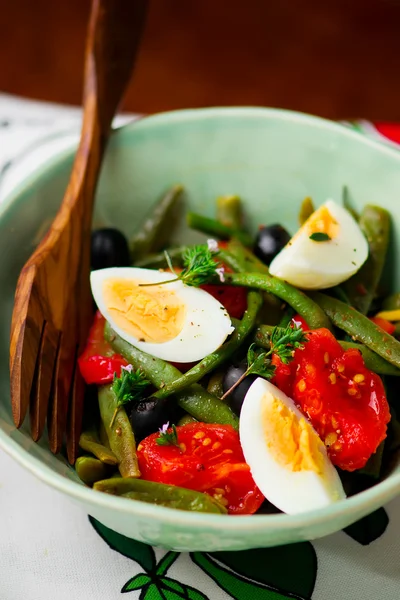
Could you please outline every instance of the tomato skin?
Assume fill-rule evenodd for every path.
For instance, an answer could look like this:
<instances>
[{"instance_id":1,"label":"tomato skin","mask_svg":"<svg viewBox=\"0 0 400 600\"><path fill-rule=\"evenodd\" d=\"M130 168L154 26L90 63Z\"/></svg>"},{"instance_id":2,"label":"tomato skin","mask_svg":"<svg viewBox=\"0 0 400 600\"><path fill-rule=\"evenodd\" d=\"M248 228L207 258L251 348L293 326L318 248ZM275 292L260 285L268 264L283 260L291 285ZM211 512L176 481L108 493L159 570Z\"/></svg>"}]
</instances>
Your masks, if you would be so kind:
<instances>
[{"instance_id":1,"label":"tomato skin","mask_svg":"<svg viewBox=\"0 0 400 600\"><path fill-rule=\"evenodd\" d=\"M227 311L230 317L240 319L242 318L247 306L247 292L246 288L230 286L207 284L201 286L201 288L210 294L222 304Z\"/></svg>"},{"instance_id":2,"label":"tomato skin","mask_svg":"<svg viewBox=\"0 0 400 600\"><path fill-rule=\"evenodd\" d=\"M150 435L140 443L137 450L139 465L143 479L175 485L207 493L219 499L227 506L229 514L252 514L260 507L264 499L254 482L249 467L245 462L239 439L238 433L230 426L200 423L194 423L176 427L180 447L172 445L162 446L157 444L158 432Z\"/></svg>"},{"instance_id":3,"label":"tomato skin","mask_svg":"<svg viewBox=\"0 0 400 600\"><path fill-rule=\"evenodd\" d=\"M333 464L344 470L351 471L363 468L368 460L386 436L387 424L391 418L383 384L380 377L366 368L361 353L354 349L344 351L331 332L325 329L319 329L307 333L308 340L303 349L296 350L294 360L288 365L283 365L277 357L273 359L276 369L274 383L296 402L300 409L309 419L321 438L327 445L328 453Z\"/></svg>"},{"instance_id":4,"label":"tomato skin","mask_svg":"<svg viewBox=\"0 0 400 600\"><path fill-rule=\"evenodd\" d=\"M98 310L95 315L93 323L89 332L87 343L83 352L78 359L79 368L83 378L87 384L104 384L112 381L115 373L120 376L122 366L127 366L128 362L120 355L115 353L110 345L104 338L104 333L105 319Z\"/></svg>"},{"instance_id":5,"label":"tomato skin","mask_svg":"<svg viewBox=\"0 0 400 600\"><path fill-rule=\"evenodd\" d=\"M383 318L379 317L370 317L370 320L378 326L380 327L386 332L392 336L396 328L394 324L391 322Z\"/></svg>"}]
</instances>

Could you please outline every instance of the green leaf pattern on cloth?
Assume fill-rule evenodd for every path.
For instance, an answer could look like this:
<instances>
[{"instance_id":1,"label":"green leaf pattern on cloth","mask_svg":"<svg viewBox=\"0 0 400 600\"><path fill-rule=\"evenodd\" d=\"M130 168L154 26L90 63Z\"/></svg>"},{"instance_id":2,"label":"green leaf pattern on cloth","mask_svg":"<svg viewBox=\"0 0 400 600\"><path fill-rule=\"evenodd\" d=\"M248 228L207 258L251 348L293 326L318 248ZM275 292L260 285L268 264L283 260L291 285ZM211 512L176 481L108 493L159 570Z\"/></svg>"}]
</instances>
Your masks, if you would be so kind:
<instances>
[{"instance_id":1,"label":"green leaf pattern on cloth","mask_svg":"<svg viewBox=\"0 0 400 600\"><path fill-rule=\"evenodd\" d=\"M381 508L346 528L343 531L353 539L363 545L368 545L383 535L386 530L389 523L389 518L384 508Z\"/></svg>"},{"instance_id":2,"label":"green leaf pattern on cloth","mask_svg":"<svg viewBox=\"0 0 400 600\"><path fill-rule=\"evenodd\" d=\"M222 551L209 553L201 552L190 553L191 560L198 567L220 588L234 600L311 600L317 575L317 557L313 546L309 541L286 546L233 552ZM137 574L124 584L120 593L139 592L138 600L212 600L201 591L167 576L168 571L176 560L180 558L180 553L172 551L166 552L158 564L152 547L117 533L103 525L93 518L89 517L90 522L96 531L111 548L140 565L145 572ZM343 530L352 539L363 545L368 545L385 533L389 520L386 511L382 508Z\"/></svg>"}]
</instances>

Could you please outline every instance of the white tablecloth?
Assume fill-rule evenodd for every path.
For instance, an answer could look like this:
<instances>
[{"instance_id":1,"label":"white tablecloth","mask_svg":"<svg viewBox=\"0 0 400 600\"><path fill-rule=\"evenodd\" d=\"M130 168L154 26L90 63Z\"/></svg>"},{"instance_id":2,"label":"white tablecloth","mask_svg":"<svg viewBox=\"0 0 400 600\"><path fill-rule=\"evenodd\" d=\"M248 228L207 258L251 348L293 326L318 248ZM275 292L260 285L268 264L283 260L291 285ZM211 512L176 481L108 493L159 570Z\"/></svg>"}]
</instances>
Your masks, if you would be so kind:
<instances>
[{"instance_id":1,"label":"white tablecloth","mask_svg":"<svg viewBox=\"0 0 400 600\"><path fill-rule=\"evenodd\" d=\"M58 493L46 487L0 451L0 600L118 600L126 583L144 570L136 561L143 553L138 545L126 549L125 541L118 538L111 541L121 552L112 550L97 532L87 515ZM269 582L269 587L257 585L254 573L236 581L234 571L228 569L221 574L221 561L212 578L211 567L200 569L191 555L170 553L171 563L166 576L150 584L144 575L134 581L143 588L129 592L132 599L151 600L173 600L177 598L220 600L282 600L286 598L311 598L315 600L400 600L400 498L386 507L390 520L389 525L381 537L369 545L361 545L342 532L301 547L291 547L286 563L282 560L281 571L285 573L284 585L276 567L272 568L272 550L260 551L256 558L243 555L242 564L257 563L265 581ZM0 198L10 191L16 183L41 162L76 139L80 121L79 109L23 101L15 97L0 95ZM294 565L305 560L305 555L313 557L315 552L316 559L307 570L308 591L293 577ZM155 558L159 564L166 552L156 549ZM133 117L121 117L118 122L122 124ZM135 556L136 560L122 555L121 551ZM105 532L106 538L110 541L110 532ZM213 558L203 554L207 562ZM228 564L221 555L222 564Z\"/></svg>"}]
</instances>

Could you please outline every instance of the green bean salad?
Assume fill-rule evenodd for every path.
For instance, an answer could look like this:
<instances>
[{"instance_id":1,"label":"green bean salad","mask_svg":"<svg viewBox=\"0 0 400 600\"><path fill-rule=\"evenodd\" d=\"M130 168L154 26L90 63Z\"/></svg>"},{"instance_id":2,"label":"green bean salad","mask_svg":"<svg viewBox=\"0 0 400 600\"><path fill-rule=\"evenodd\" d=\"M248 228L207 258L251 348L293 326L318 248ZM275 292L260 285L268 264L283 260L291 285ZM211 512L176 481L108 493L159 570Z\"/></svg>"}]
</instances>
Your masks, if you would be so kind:
<instances>
[{"instance_id":1,"label":"green bean salad","mask_svg":"<svg viewBox=\"0 0 400 600\"><path fill-rule=\"evenodd\" d=\"M238 196L218 197L215 217L189 212L186 216L188 227L206 234L204 244L172 247L169 238L171 216L181 209L181 186L175 186L158 202L137 235L128 242L121 232L111 228L92 231L91 291L97 307L86 346L78 361L80 372L87 385L83 427L80 439L81 454L74 465L79 477L87 485L102 492L182 510L233 515L273 512L299 513L324 507L377 483L389 473L400 445L400 424L396 417L400 369L400 294L389 294L384 277L390 240L390 214L380 206L366 205L359 215L349 205L346 189L340 202L329 200L317 209L309 197L300 204L298 230L289 233L280 223L261 224L253 237L245 227L245 207Z\"/></svg>"}]
</instances>

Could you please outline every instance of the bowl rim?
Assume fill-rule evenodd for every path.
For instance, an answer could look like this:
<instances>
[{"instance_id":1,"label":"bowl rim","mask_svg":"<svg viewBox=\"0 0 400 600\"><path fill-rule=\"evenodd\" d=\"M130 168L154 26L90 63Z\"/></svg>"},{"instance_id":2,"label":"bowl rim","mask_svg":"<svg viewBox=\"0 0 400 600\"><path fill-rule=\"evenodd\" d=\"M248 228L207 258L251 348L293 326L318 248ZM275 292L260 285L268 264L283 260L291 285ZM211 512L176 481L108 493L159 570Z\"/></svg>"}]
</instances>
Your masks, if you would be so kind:
<instances>
[{"instance_id":1,"label":"bowl rim","mask_svg":"<svg viewBox=\"0 0 400 600\"><path fill-rule=\"evenodd\" d=\"M250 533L261 528L270 531L279 531L313 526L339 516L348 516L356 510L367 513L369 504L373 509L386 503L400 492L400 473L396 473L365 491L323 508L296 514L248 515L239 515L227 520L225 515L186 512L141 502L99 493L56 472L41 460L33 456L14 440L0 426L0 448L44 483L84 504L95 505L100 508L108 509L159 522L167 521L183 527L188 526L200 531L206 526L217 531L223 526L225 530L238 533L245 531ZM203 120L233 118L252 118L295 122L315 128L333 132L373 148L378 152L386 154L400 162L400 150L368 137L360 132L342 124L299 112L282 109L245 106L247 107L222 107L176 110L142 117L113 131L113 138L130 135L132 130L137 131L165 124ZM22 180L2 201L0 207L0 219L6 218L7 213L23 202L25 194L32 185L59 167L76 152L76 145L71 141L71 146L63 150Z\"/></svg>"}]
</instances>

